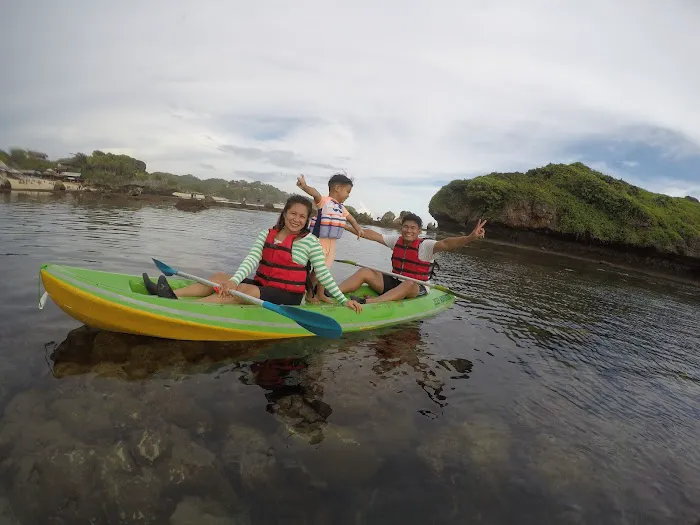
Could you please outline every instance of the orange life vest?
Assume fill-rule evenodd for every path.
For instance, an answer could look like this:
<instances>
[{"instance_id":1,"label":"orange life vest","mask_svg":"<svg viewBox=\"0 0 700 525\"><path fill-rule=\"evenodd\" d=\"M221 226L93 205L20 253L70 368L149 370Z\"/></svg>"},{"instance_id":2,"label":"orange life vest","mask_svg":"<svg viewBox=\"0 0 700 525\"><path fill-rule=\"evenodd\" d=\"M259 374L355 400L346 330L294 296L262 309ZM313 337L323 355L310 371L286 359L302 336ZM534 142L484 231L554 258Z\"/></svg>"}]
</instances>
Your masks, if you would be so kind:
<instances>
[{"instance_id":1,"label":"orange life vest","mask_svg":"<svg viewBox=\"0 0 700 525\"><path fill-rule=\"evenodd\" d=\"M304 293L308 272L307 266L295 263L292 259L292 244L297 235L288 235L280 244L275 244L274 239L279 230L271 228L265 242L260 263L256 272L255 281L262 285L277 288L294 293Z\"/></svg>"},{"instance_id":2,"label":"orange life vest","mask_svg":"<svg viewBox=\"0 0 700 525\"><path fill-rule=\"evenodd\" d=\"M419 259L418 254L419 247L424 239L419 238L409 245L405 245L401 236L395 245L392 254L392 265L393 273L424 281L429 281L431 273L431 263Z\"/></svg>"}]
</instances>

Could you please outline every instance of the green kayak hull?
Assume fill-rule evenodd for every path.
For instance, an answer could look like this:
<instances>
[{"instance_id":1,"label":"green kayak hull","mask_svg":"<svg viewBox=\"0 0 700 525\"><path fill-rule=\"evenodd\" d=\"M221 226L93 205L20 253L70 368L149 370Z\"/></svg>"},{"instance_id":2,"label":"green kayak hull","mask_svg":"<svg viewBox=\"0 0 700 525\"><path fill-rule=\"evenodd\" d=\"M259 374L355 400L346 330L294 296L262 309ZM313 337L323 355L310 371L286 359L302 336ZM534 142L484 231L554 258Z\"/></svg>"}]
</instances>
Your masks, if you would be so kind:
<instances>
[{"instance_id":1,"label":"green kayak hull","mask_svg":"<svg viewBox=\"0 0 700 525\"><path fill-rule=\"evenodd\" d=\"M56 264L44 264L40 272L43 285L54 303L70 316L89 326L111 331L179 340L234 341L277 339L315 336L292 320L256 305L225 305L201 303L190 299L166 299L149 295L140 275L114 273ZM408 322L434 315L452 305L455 296L432 289L422 297L391 302L364 305L362 313L358 314L346 307L331 304L303 305L299 308L321 313L334 319L341 325L343 332L365 331ZM168 282L175 289L192 284L189 280L171 277ZM367 296L377 295L364 285L356 294Z\"/></svg>"}]
</instances>

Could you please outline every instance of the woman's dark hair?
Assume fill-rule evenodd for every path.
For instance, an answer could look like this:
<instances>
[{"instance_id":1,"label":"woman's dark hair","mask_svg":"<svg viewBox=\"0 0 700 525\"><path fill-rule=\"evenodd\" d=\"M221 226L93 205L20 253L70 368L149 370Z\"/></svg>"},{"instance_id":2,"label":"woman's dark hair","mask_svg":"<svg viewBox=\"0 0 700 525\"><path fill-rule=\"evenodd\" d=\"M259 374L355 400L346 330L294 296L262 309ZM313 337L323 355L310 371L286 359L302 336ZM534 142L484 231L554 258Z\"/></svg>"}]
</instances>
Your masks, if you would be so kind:
<instances>
[{"instance_id":1,"label":"woman's dark hair","mask_svg":"<svg viewBox=\"0 0 700 525\"><path fill-rule=\"evenodd\" d=\"M276 229L281 230L284 228L285 224L284 216L291 206L295 204L303 204L307 209L307 221L305 226L301 230L299 235L303 236L309 232L309 222L311 218L312 210L312 203L308 198L295 194L288 198L275 226Z\"/></svg>"},{"instance_id":2,"label":"woman's dark hair","mask_svg":"<svg viewBox=\"0 0 700 525\"><path fill-rule=\"evenodd\" d=\"M409 212L404 215L401 220L401 224L403 225L406 221L413 221L417 223L420 229L421 227L422 229L422 221L421 217L416 214L412 213Z\"/></svg>"}]
</instances>

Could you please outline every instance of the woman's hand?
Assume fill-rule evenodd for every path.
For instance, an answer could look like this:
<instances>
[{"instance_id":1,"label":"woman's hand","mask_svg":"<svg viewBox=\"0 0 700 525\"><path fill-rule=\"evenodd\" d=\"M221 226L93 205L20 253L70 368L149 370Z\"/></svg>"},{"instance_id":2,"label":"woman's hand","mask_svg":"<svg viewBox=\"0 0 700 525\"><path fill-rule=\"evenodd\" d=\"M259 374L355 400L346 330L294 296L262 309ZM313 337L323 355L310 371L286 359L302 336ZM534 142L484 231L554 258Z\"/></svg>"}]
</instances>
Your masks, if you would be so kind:
<instances>
[{"instance_id":1,"label":"woman's hand","mask_svg":"<svg viewBox=\"0 0 700 525\"><path fill-rule=\"evenodd\" d=\"M346 302L344 306L345 306L353 310L357 313L361 313L362 309L362 305L356 301L352 300L350 300Z\"/></svg>"},{"instance_id":2,"label":"woman's hand","mask_svg":"<svg viewBox=\"0 0 700 525\"><path fill-rule=\"evenodd\" d=\"M236 290L238 286L235 281L229 280L218 286L218 293L219 297L225 297L229 294L229 290Z\"/></svg>"}]
</instances>

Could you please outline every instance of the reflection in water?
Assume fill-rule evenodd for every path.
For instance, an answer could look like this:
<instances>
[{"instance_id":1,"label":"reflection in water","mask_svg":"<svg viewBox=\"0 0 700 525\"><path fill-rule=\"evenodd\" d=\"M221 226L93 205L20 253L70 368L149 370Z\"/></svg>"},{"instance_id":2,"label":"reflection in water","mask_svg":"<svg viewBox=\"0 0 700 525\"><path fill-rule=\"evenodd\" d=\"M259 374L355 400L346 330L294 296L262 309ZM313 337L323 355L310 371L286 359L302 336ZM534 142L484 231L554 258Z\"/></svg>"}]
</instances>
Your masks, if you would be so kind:
<instances>
[{"instance_id":1,"label":"reflection in water","mask_svg":"<svg viewBox=\"0 0 700 525\"><path fill-rule=\"evenodd\" d=\"M371 369L381 378L385 379L393 373L400 373L404 366L410 367L415 374L415 381L428 396L430 400L441 408L448 405L446 396L443 392L445 386L444 382L425 360L421 362L421 356L426 352L426 346L421 337L419 322L391 329L386 333L369 343L368 347L374 351L378 361ZM460 375L451 375L452 379L467 379L472 368L472 364L469 360L461 358L448 359L444 358L435 362L441 368L451 373L455 372ZM420 410L421 414L434 418L432 411Z\"/></svg>"},{"instance_id":2,"label":"reflection in water","mask_svg":"<svg viewBox=\"0 0 700 525\"><path fill-rule=\"evenodd\" d=\"M319 359L310 360L298 357L290 358L267 359L263 361L257 361L241 367L243 372L238 378L245 384L255 384L266 390L265 397L268 402L267 411L284 418L290 431L306 435L312 445L323 440L323 428L328 418L332 413L332 408L322 400L323 386L319 378L321 369Z\"/></svg>"}]
</instances>

